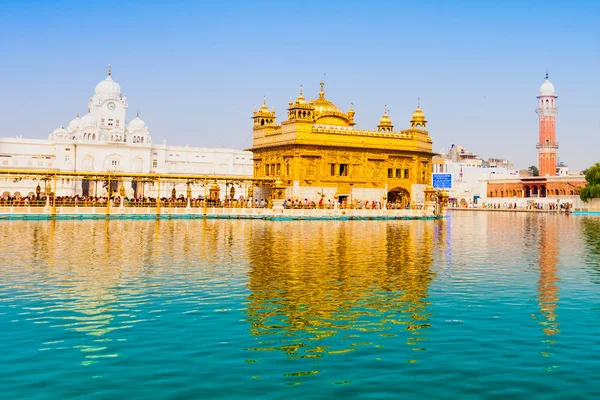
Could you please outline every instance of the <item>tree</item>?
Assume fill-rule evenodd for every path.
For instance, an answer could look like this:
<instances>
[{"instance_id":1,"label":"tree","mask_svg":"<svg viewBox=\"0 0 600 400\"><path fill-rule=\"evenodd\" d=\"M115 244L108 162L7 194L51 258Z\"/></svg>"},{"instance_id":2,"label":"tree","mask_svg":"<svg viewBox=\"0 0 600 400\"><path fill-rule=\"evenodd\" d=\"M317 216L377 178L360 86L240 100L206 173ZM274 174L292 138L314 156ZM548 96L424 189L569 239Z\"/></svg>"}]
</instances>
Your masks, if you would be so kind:
<instances>
[{"instance_id":1,"label":"tree","mask_svg":"<svg viewBox=\"0 0 600 400\"><path fill-rule=\"evenodd\" d=\"M533 165L529 167L528 170L532 172L533 176L539 176L539 171L537 167Z\"/></svg>"},{"instance_id":2,"label":"tree","mask_svg":"<svg viewBox=\"0 0 600 400\"><path fill-rule=\"evenodd\" d=\"M597 162L596 164L586 170L585 177L586 181L588 182L586 186L581 190L580 195L581 200L585 202L593 198L600 198L600 162Z\"/></svg>"}]
</instances>

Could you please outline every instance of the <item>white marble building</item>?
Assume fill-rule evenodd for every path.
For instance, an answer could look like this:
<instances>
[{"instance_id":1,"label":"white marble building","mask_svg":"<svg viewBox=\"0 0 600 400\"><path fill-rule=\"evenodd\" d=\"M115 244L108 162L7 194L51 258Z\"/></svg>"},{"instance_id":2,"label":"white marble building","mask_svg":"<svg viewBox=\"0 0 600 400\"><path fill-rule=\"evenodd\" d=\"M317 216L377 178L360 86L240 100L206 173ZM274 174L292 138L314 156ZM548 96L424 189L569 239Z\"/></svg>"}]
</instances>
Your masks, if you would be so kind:
<instances>
[{"instance_id":1,"label":"white marble building","mask_svg":"<svg viewBox=\"0 0 600 400\"><path fill-rule=\"evenodd\" d=\"M0 138L0 169L73 171L143 173L217 175L252 177L253 165L251 152L231 149L170 146L165 143L154 144L146 124L138 115L127 123L127 98L122 96L121 87L112 77L109 65L108 76L97 85L93 95L88 102L88 113L80 118L78 114L68 125L54 130L46 140L21 138ZM34 193L37 183L30 180L16 181L3 179L0 183L0 194L25 196ZM59 182L56 195L102 195L106 193L81 182L72 182L67 179ZM133 196L135 191L133 185L125 185L128 196ZM204 193L204 189L193 187L193 197ZM146 197L157 195L150 186L145 192ZM179 193L185 193L185 185L176 186ZM226 193L223 186L221 193Z\"/></svg>"},{"instance_id":2,"label":"white marble building","mask_svg":"<svg viewBox=\"0 0 600 400\"><path fill-rule=\"evenodd\" d=\"M450 158L434 157L432 168L432 180L435 186L435 175L442 174L447 174L451 175L451 188L447 190L450 200L459 204L465 204L476 203L479 198L486 197L487 180L496 178L503 179L519 177L518 171L509 169L504 167L486 167L478 166L470 162L453 162Z\"/></svg>"}]
</instances>

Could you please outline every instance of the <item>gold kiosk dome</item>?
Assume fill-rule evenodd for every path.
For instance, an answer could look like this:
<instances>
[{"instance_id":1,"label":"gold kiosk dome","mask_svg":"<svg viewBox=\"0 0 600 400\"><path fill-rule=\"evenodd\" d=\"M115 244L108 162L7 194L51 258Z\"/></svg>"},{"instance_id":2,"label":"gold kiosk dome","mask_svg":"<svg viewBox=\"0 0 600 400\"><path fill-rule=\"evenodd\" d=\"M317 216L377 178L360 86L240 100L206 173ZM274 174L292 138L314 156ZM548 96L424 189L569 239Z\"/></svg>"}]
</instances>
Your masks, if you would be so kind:
<instances>
[{"instance_id":1,"label":"gold kiosk dome","mask_svg":"<svg viewBox=\"0 0 600 400\"><path fill-rule=\"evenodd\" d=\"M393 131L393 127L391 119L387 113L387 106L385 106L384 109L384 114L381 118L378 127L378 131L381 132L391 132Z\"/></svg>"},{"instance_id":2,"label":"gold kiosk dome","mask_svg":"<svg viewBox=\"0 0 600 400\"><path fill-rule=\"evenodd\" d=\"M301 84L300 88L300 91L298 97L296 98L295 105L303 105L308 104L303 96L303 89Z\"/></svg>"},{"instance_id":3,"label":"gold kiosk dome","mask_svg":"<svg viewBox=\"0 0 600 400\"><path fill-rule=\"evenodd\" d=\"M425 118L424 112L420 109L420 98L418 101L418 105L417 109L413 112L411 121L410 121L412 129L413 128L420 128L424 129L426 126L427 121Z\"/></svg>"}]
</instances>

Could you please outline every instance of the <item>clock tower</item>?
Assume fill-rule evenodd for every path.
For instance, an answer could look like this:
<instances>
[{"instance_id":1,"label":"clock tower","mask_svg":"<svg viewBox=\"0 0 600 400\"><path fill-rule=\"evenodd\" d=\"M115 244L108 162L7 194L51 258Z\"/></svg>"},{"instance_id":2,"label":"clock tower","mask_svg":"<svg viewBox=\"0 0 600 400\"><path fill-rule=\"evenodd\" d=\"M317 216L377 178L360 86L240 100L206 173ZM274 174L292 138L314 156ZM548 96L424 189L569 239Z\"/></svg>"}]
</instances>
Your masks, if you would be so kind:
<instances>
[{"instance_id":1,"label":"clock tower","mask_svg":"<svg viewBox=\"0 0 600 400\"><path fill-rule=\"evenodd\" d=\"M94 94L90 99L88 105L91 115L96 119L96 125L100 131L100 140L116 142L121 142L126 141L125 128L127 105L127 99L121 93L121 88L119 84L113 80L111 67L109 64L107 77L96 86Z\"/></svg>"},{"instance_id":2,"label":"clock tower","mask_svg":"<svg viewBox=\"0 0 600 400\"><path fill-rule=\"evenodd\" d=\"M548 73L546 73L545 82L540 86L540 91L537 97L539 101L536 111L539 117L539 140L537 144L539 159L539 175L543 177L546 176L556 176L557 155L558 143L556 140L555 127L555 117L558 112L556 104L557 95L555 93L554 86L549 80Z\"/></svg>"}]
</instances>

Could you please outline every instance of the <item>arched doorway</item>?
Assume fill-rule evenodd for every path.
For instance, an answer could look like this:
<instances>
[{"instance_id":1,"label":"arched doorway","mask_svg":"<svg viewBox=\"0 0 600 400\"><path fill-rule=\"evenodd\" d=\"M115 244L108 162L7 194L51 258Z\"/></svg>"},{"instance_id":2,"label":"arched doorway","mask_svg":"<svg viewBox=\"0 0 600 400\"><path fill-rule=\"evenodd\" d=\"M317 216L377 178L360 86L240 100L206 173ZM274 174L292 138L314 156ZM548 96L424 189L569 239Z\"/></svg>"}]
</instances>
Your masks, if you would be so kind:
<instances>
[{"instance_id":1,"label":"arched doorway","mask_svg":"<svg viewBox=\"0 0 600 400\"><path fill-rule=\"evenodd\" d=\"M538 187L534 185L533 187L532 185L532 194L534 197L538 197L539 193L538 191Z\"/></svg>"},{"instance_id":2,"label":"arched doorway","mask_svg":"<svg viewBox=\"0 0 600 400\"><path fill-rule=\"evenodd\" d=\"M541 186L540 189L540 197L544 197L543 198L547 197L546 188L545 186Z\"/></svg>"},{"instance_id":3,"label":"arched doorway","mask_svg":"<svg viewBox=\"0 0 600 400\"><path fill-rule=\"evenodd\" d=\"M401 187L397 187L390 190L387 194L387 202L391 203L392 206L396 205L402 208L407 207L410 203L410 193L405 189Z\"/></svg>"},{"instance_id":4,"label":"arched doorway","mask_svg":"<svg viewBox=\"0 0 600 400\"><path fill-rule=\"evenodd\" d=\"M527 184L524 189L525 189L525 196L526 198L531 197L531 190L529 186Z\"/></svg>"}]
</instances>

